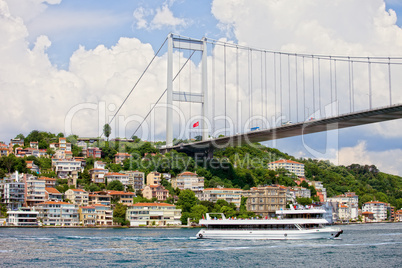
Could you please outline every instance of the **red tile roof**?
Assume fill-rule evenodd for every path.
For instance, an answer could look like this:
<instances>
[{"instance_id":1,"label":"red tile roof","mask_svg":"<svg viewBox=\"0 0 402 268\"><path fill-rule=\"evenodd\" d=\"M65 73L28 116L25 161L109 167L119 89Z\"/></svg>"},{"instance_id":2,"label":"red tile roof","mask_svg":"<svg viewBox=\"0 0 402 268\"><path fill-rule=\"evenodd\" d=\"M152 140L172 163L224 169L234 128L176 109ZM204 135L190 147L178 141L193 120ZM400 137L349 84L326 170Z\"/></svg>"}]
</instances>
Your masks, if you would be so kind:
<instances>
[{"instance_id":1,"label":"red tile roof","mask_svg":"<svg viewBox=\"0 0 402 268\"><path fill-rule=\"evenodd\" d=\"M282 159L277 161L271 162L268 164L281 163L286 163L301 164L302 166L302 163L297 162L290 160Z\"/></svg>"},{"instance_id":2,"label":"red tile roof","mask_svg":"<svg viewBox=\"0 0 402 268\"><path fill-rule=\"evenodd\" d=\"M172 207L176 206L175 205L164 203L137 203L130 206L143 206L150 207L163 206L168 207L166 206Z\"/></svg>"},{"instance_id":3,"label":"red tile roof","mask_svg":"<svg viewBox=\"0 0 402 268\"><path fill-rule=\"evenodd\" d=\"M49 193L57 194L61 194L56 188L50 187L46 187L45 190Z\"/></svg>"},{"instance_id":4,"label":"red tile roof","mask_svg":"<svg viewBox=\"0 0 402 268\"><path fill-rule=\"evenodd\" d=\"M377 201L371 201L369 202L364 203L367 204L382 204L386 205L386 203Z\"/></svg>"},{"instance_id":5,"label":"red tile roof","mask_svg":"<svg viewBox=\"0 0 402 268\"><path fill-rule=\"evenodd\" d=\"M56 181L56 179L54 178L44 177L40 177L39 180L43 180Z\"/></svg>"},{"instance_id":6,"label":"red tile roof","mask_svg":"<svg viewBox=\"0 0 402 268\"><path fill-rule=\"evenodd\" d=\"M77 192L85 192L85 190L81 189L71 189L72 191Z\"/></svg>"},{"instance_id":7,"label":"red tile roof","mask_svg":"<svg viewBox=\"0 0 402 268\"><path fill-rule=\"evenodd\" d=\"M106 176L113 176L111 175L116 176L128 176L128 175L120 173L114 172L110 172L112 173L107 173Z\"/></svg>"},{"instance_id":8,"label":"red tile roof","mask_svg":"<svg viewBox=\"0 0 402 268\"><path fill-rule=\"evenodd\" d=\"M126 156L130 157L131 155L127 153L116 153L115 156Z\"/></svg>"},{"instance_id":9,"label":"red tile roof","mask_svg":"<svg viewBox=\"0 0 402 268\"><path fill-rule=\"evenodd\" d=\"M71 203L64 202L58 201L60 202L56 201L46 201L41 203L40 203L37 205L46 204L59 204L74 205Z\"/></svg>"},{"instance_id":10,"label":"red tile roof","mask_svg":"<svg viewBox=\"0 0 402 268\"><path fill-rule=\"evenodd\" d=\"M109 194L112 195L135 195L135 194L131 192L117 191L111 190L106 192Z\"/></svg>"},{"instance_id":11,"label":"red tile roof","mask_svg":"<svg viewBox=\"0 0 402 268\"><path fill-rule=\"evenodd\" d=\"M213 190L220 190L225 191L240 190L240 191L243 189L235 188L206 188L208 189L204 189L204 191Z\"/></svg>"}]
</instances>

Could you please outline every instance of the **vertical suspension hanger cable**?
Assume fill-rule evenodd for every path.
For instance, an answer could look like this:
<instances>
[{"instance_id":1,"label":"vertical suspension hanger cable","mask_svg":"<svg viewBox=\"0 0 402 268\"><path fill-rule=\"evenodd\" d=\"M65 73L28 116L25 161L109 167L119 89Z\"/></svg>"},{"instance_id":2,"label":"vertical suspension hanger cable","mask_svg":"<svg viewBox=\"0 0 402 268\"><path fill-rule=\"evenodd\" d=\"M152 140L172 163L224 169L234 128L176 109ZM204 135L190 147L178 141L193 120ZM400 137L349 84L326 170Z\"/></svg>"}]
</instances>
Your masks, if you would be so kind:
<instances>
[{"instance_id":1,"label":"vertical suspension hanger cable","mask_svg":"<svg viewBox=\"0 0 402 268\"><path fill-rule=\"evenodd\" d=\"M351 64L350 57L348 57L348 61L349 75L349 94L350 110L350 114L352 111L352 88L351 73Z\"/></svg>"},{"instance_id":2,"label":"vertical suspension hanger cable","mask_svg":"<svg viewBox=\"0 0 402 268\"><path fill-rule=\"evenodd\" d=\"M355 109L354 106L354 94L355 96L354 89L354 63L352 59L351 64L351 74L352 78L351 76L352 81L351 79L352 84L351 87L352 85L351 91L352 89L352 111L353 113Z\"/></svg>"},{"instance_id":3,"label":"vertical suspension hanger cable","mask_svg":"<svg viewBox=\"0 0 402 268\"><path fill-rule=\"evenodd\" d=\"M250 101L251 117L252 119L254 115L253 98L253 51L254 50L250 49L250 90L251 94ZM253 119L252 122L253 126L255 126L254 123L255 123Z\"/></svg>"},{"instance_id":4,"label":"vertical suspension hanger cable","mask_svg":"<svg viewBox=\"0 0 402 268\"><path fill-rule=\"evenodd\" d=\"M296 53L295 56L295 81L296 97L296 122L299 122L299 109L298 104L299 100L298 95L298 58Z\"/></svg>"},{"instance_id":5,"label":"vertical suspension hanger cable","mask_svg":"<svg viewBox=\"0 0 402 268\"><path fill-rule=\"evenodd\" d=\"M225 119L225 136L227 135L226 130L227 132L226 126L227 128L227 96L226 79L227 79L226 74L226 42L224 45L224 101Z\"/></svg>"},{"instance_id":6,"label":"vertical suspension hanger cable","mask_svg":"<svg viewBox=\"0 0 402 268\"><path fill-rule=\"evenodd\" d=\"M392 106L392 99L391 84L391 61L390 63L391 59L389 57L388 59L388 73L389 83L388 81L389 85L389 94L390 106Z\"/></svg>"},{"instance_id":7,"label":"vertical suspension hanger cable","mask_svg":"<svg viewBox=\"0 0 402 268\"><path fill-rule=\"evenodd\" d=\"M280 78L279 76L280 82L279 80L280 84L280 110L281 124L282 126L283 121L282 121L283 119L282 114L283 116L282 103L282 53L279 53L279 70Z\"/></svg>"},{"instance_id":8,"label":"vertical suspension hanger cable","mask_svg":"<svg viewBox=\"0 0 402 268\"><path fill-rule=\"evenodd\" d=\"M335 58L334 63L334 75L335 85L334 83L335 89L335 100L337 104L337 112L336 110L338 117L339 115L339 103L338 99L337 84L337 61Z\"/></svg>"},{"instance_id":9,"label":"vertical suspension hanger cable","mask_svg":"<svg viewBox=\"0 0 402 268\"><path fill-rule=\"evenodd\" d=\"M369 56L368 58L368 69L369 85L369 107L371 111L372 108L372 88L371 71L371 62Z\"/></svg>"},{"instance_id":10,"label":"vertical suspension hanger cable","mask_svg":"<svg viewBox=\"0 0 402 268\"><path fill-rule=\"evenodd\" d=\"M320 117L321 119L321 109L322 111L321 102L321 84L320 67L320 58L318 58L318 89L319 93L318 96L319 112Z\"/></svg>"},{"instance_id":11,"label":"vertical suspension hanger cable","mask_svg":"<svg viewBox=\"0 0 402 268\"><path fill-rule=\"evenodd\" d=\"M265 107L265 114L264 119L266 123L266 126L264 127L268 128L267 121L268 123L268 93L267 76L267 54L265 50L264 52L265 64L264 69L265 67L265 103L264 101Z\"/></svg>"},{"instance_id":12,"label":"vertical suspension hanger cable","mask_svg":"<svg viewBox=\"0 0 402 268\"><path fill-rule=\"evenodd\" d=\"M305 114L306 106L306 94L305 90L306 92L305 81L305 56L303 56L302 59L302 64L303 80L303 110L304 118L303 118L305 121L306 117L306 112ZM308 114L307 116L309 116Z\"/></svg>"},{"instance_id":13,"label":"vertical suspension hanger cable","mask_svg":"<svg viewBox=\"0 0 402 268\"><path fill-rule=\"evenodd\" d=\"M288 95L289 93L288 97L289 101L288 99L289 105L288 103L289 107L289 121L291 121L291 90L290 73L290 56L289 54L287 55L288 59Z\"/></svg>"},{"instance_id":14,"label":"vertical suspension hanger cable","mask_svg":"<svg viewBox=\"0 0 402 268\"><path fill-rule=\"evenodd\" d=\"M216 48L216 44L214 43L215 44L211 44L212 50L212 89L212 130L213 136L215 133L215 98L216 100L215 91L215 81L216 83L215 76L215 66Z\"/></svg>"},{"instance_id":15,"label":"vertical suspension hanger cable","mask_svg":"<svg viewBox=\"0 0 402 268\"><path fill-rule=\"evenodd\" d=\"M189 109L189 120L192 120L192 110L191 112L192 106L192 95L191 97L192 91L192 67L191 69L192 62L190 62L189 67L189 92L190 94L189 98L190 102ZM190 143L191 141L192 124L190 123L189 138ZM189 56L190 58L191 48L191 42L189 42L189 47L190 47L189 52Z\"/></svg>"},{"instance_id":16,"label":"vertical suspension hanger cable","mask_svg":"<svg viewBox=\"0 0 402 268\"><path fill-rule=\"evenodd\" d=\"M314 72L315 74L314 67L314 57L313 55L311 56L312 60L312 81L313 97L312 95L313 99L313 109L312 114L315 114L316 110L315 109L315 77Z\"/></svg>"},{"instance_id":17,"label":"vertical suspension hanger cable","mask_svg":"<svg viewBox=\"0 0 402 268\"><path fill-rule=\"evenodd\" d=\"M251 103L252 103L252 95L250 81L250 74L251 76L250 71L251 73L250 68L250 49L248 49L248 59L247 57L248 62L247 67L248 65L248 86L249 96L248 94L249 98L249 118L252 118ZM252 120L250 123L250 124L252 128Z\"/></svg>"},{"instance_id":18,"label":"vertical suspension hanger cable","mask_svg":"<svg viewBox=\"0 0 402 268\"><path fill-rule=\"evenodd\" d=\"M263 117L264 113L264 107L263 109L264 101L264 96L263 92L264 94L263 87L263 51L260 51L261 57L261 101L260 99L261 103L261 118ZM261 123L261 128L263 128L263 120Z\"/></svg>"},{"instance_id":19,"label":"vertical suspension hanger cable","mask_svg":"<svg viewBox=\"0 0 402 268\"><path fill-rule=\"evenodd\" d=\"M238 46L236 46L236 110L237 126L236 130L237 129L236 133L240 133L240 119L239 112L240 114L239 105L239 54L238 50L239 50Z\"/></svg>"},{"instance_id":20,"label":"vertical suspension hanger cable","mask_svg":"<svg viewBox=\"0 0 402 268\"><path fill-rule=\"evenodd\" d=\"M274 107L275 109L274 113L274 117L276 117L277 111L277 82L276 75L277 77L276 70L276 55L275 51L273 55L274 57L273 63L274 65Z\"/></svg>"},{"instance_id":21,"label":"vertical suspension hanger cable","mask_svg":"<svg viewBox=\"0 0 402 268\"><path fill-rule=\"evenodd\" d=\"M332 60L330 55L329 59L330 69L330 94L331 110L331 116L335 115L333 113L333 88L332 71Z\"/></svg>"},{"instance_id":22,"label":"vertical suspension hanger cable","mask_svg":"<svg viewBox=\"0 0 402 268\"><path fill-rule=\"evenodd\" d=\"M179 102L178 100L179 111L181 111L181 100L180 102L181 94L181 76L179 76ZM179 71L181 67L181 38L179 38L179 50L178 48L179 54L178 52L179 58L179 62L178 60L179 64L178 69ZM180 134L181 132L180 130L185 126L180 126L180 123L178 129ZM179 122L181 121L180 119ZM180 115L179 116L180 118Z\"/></svg>"}]
</instances>

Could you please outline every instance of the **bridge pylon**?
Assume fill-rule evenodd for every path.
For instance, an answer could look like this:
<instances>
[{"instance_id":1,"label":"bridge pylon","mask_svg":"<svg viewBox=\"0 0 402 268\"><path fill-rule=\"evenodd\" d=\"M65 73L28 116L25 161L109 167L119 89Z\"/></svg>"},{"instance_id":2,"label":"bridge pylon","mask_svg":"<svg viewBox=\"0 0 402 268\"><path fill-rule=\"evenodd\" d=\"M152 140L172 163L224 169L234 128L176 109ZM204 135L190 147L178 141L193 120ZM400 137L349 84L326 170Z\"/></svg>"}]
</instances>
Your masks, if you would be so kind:
<instances>
[{"instance_id":1,"label":"bridge pylon","mask_svg":"<svg viewBox=\"0 0 402 268\"><path fill-rule=\"evenodd\" d=\"M207 125L208 111L208 93L207 70L207 48L206 37L201 40L181 37L169 33L168 40L167 81L167 109L166 132L166 147L173 147L173 101L184 102L202 103L202 108L201 115L202 119L200 123L202 131L202 140L204 141L208 139L208 129ZM178 91L174 91L173 86L173 51L175 48L193 51L200 51L202 54L202 58L201 62L202 66L201 77L201 85L202 93L197 93Z\"/></svg>"}]
</instances>

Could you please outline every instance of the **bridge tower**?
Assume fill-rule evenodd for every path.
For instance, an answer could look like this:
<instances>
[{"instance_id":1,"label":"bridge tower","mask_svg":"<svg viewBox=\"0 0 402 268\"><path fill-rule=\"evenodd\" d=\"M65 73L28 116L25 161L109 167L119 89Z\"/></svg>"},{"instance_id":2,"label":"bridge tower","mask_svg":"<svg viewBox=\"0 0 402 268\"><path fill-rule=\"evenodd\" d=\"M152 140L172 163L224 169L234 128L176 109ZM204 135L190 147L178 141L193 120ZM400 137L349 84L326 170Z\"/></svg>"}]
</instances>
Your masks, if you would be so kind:
<instances>
[{"instance_id":1,"label":"bridge tower","mask_svg":"<svg viewBox=\"0 0 402 268\"><path fill-rule=\"evenodd\" d=\"M202 140L208 140L208 134L207 120L208 116L208 96L207 73L207 47L206 38L199 40L189 38L185 38L171 34L169 34L168 39L167 81L167 109L166 132L166 146L169 147L173 146L173 101L185 102L202 103L202 119L200 123L202 131ZM193 93L173 90L173 48L183 49L193 51L200 51L202 54L202 74L201 85L202 93Z\"/></svg>"}]
</instances>

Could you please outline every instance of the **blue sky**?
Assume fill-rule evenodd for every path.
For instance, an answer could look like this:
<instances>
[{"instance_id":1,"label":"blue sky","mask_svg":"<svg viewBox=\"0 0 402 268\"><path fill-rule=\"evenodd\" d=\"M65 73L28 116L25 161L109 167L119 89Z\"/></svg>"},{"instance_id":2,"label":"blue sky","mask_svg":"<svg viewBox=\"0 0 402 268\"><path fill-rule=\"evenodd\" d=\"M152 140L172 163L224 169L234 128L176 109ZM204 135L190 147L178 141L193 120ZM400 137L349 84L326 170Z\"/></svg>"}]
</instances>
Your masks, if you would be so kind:
<instances>
[{"instance_id":1,"label":"blue sky","mask_svg":"<svg viewBox=\"0 0 402 268\"><path fill-rule=\"evenodd\" d=\"M101 114L101 106L105 107L107 116L113 115L112 107L120 104L152 56L170 32L196 38L206 37L214 39L225 38L230 41L265 49L310 53L397 56L402 56L402 0L338 0L328 1L286 0L282 1L214 0L207 1L173 0L156 1L94 0L0 0L1 24L0 54L3 62L0 72L0 83L4 91L2 103L5 112L1 124L6 127L0 133L0 140L6 141L19 133L27 134L34 129L56 132L68 132L66 120L73 109L81 109L79 115L73 117L70 128L76 134L86 136L95 135L104 119L92 120ZM382 170L402 176L402 160L396 160L402 153L402 129L399 121L341 130L335 133L324 133L304 136L304 145L301 137L279 140L268 144L298 157L314 157L327 159L340 164L349 164L353 162L378 165ZM121 115L127 118L134 118L133 109L141 116L157 98L165 84L164 51L159 59L161 68L149 71L154 78L144 81L144 94L133 96L129 106L122 109ZM128 123L126 133L130 133L136 124ZM164 131L158 128L159 139ZM158 126L164 124L162 115Z\"/></svg>"}]
</instances>

